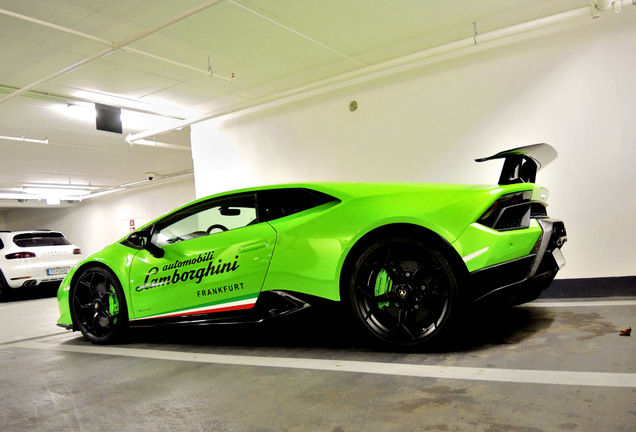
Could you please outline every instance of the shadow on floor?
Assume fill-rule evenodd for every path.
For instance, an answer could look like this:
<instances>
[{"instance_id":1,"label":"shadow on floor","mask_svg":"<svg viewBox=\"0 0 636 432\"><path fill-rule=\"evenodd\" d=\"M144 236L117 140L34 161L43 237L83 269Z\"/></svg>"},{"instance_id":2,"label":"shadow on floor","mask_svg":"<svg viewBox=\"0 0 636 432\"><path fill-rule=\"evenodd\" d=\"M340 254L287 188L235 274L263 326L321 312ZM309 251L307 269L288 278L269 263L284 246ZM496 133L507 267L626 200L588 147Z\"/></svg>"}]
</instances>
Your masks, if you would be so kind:
<instances>
[{"instance_id":1,"label":"shadow on floor","mask_svg":"<svg viewBox=\"0 0 636 432\"><path fill-rule=\"evenodd\" d=\"M56 297L60 282L51 282L47 283L43 283L37 286L14 289L8 288L3 288L0 297L0 303L5 303L17 301L33 300L45 298Z\"/></svg>"},{"instance_id":2,"label":"shadow on floor","mask_svg":"<svg viewBox=\"0 0 636 432\"><path fill-rule=\"evenodd\" d=\"M392 353L424 352L440 354L454 352L468 352L485 347L519 343L537 332L549 327L554 318L549 312L540 308L526 308L476 309L460 318L453 330L446 334L443 342L415 350L383 346L375 343L367 338L335 307L321 307L312 309L283 318L259 324L188 326L129 329L120 346L140 345L145 348L164 349L168 346L177 346L186 350L188 346L198 349L208 346L232 351L298 349L333 350L355 352L377 352ZM81 337L68 343L88 343Z\"/></svg>"}]
</instances>

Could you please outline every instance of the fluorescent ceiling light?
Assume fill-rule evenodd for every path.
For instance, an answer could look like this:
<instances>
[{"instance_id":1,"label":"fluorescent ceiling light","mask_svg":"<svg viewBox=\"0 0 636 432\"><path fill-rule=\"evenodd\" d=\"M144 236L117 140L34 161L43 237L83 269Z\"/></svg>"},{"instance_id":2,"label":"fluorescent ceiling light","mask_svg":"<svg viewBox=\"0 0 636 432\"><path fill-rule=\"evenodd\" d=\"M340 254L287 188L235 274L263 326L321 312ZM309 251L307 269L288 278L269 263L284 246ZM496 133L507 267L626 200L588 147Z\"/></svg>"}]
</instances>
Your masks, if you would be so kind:
<instances>
[{"instance_id":1,"label":"fluorescent ceiling light","mask_svg":"<svg viewBox=\"0 0 636 432\"><path fill-rule=\"evenodd\" d=\"M120 106L123 110L152 113L152 114L164 117L188 118L201 114L200 112L190 109L175 108L171 107L174 101L157 97L153 97L153 103L144 102L136 99L130 99L118 96L111 95L103 93L82 90L78 90L73 92L70 97L76 100L81 100L92 103L97 102L115 106ZM159 105L159 103L165 103L165 105Z\"/></svg>"},{"instance_id":2,"label":"fluorescent ceiling light","mask_svg":"<svg viewBox=\"0 0 636 432\"><path fill-rule=\"evenodd\" d=\"M86 195L90 193L90 191L85 189L61 188L50 188L44 187L38 188L32 187L23 188L23 193L34 195L51 196L81 196Z\"/></svg>"},{"instance_id":3,"label":"fluorescent ceiling light","mask_svg":"<svg viewBox=\"0 0 636 432\"><path fill-rule=\"evenodd\" d=\"M78 121L89 123L95 123L96 116L96 112L94 104L76 103L71 103L67 104L56 104L52 106L52 109L64 116Z\"/></svg>"},{"instance_id":4,"label":"fluorescent ceiling light","mask_svg":"<svg viewBox=\"0 0 636 432\"><path fill-rule=\"evenodd\" d=\"M188 146L179 145L161 142L142 139L143 140L138 140L133 143L129 143L131 146L136 145L141 145L160 148L170 149L175 150L186 151L190 152L191 148Z\"/></svg>"},{"instance_id":5,"label":"fluorescent ceiling light","mask_svg":"<svg viewBox=\"0 0 636 432\"><path fill-rule=\"evenodd\" d=\"M146 130L175 125L181 120L170 116L165 116L121 108L121 120L123 127L129 130ZM96 119L96 112L95 105L81 102L66 104L56 104L53 109L64 116L85 123L95 123Z\"/></svg>"},{"instance_id":6,"label":"fluorescent ceiling light","mask_svg":"<svg viewBox=\"0 0 636 432\"><path fill-rule=\"evenodd\" d=\"M121 117L122 124L128 129L147 130L169 125L176 125L179 120L169 117L160 116L146 113L131 111L123 109L122 108Z\"/></svg>"},{"instance_id":7,"label":"fluorescent ceiling light","mask_svg":"<svg viewBox=\"0 0 636 432\"><path fill-rule=\"evenodd\" d=\"M58 205L65 200L71 203L99 197L113 193L123 191L135 187L139 187L144 184L157 184L179 178L186 175L192 175L193 169L155 177L152 181L148 178L113 187L88 185L82 184L73 185L69 184L37 184L27 185L21 188L4 188L0 190L0 200L16 200L22 202L26 202L30 200L40 201L44 200L50 205Z\"/></svg>"},{"instance_id":8,"label":"fluorescent ceiling light","mask_svg":"<svg viewBox=\"0 0 636 432\"><path fill-rule=\"evenodd\" d=\"M44 144L48 144L49 142L47 137L45 140L33 139L29 139L24 137L24 136L20 137L0 136L0 140L7 140L23 142L35 143Z\"/></svg>"},{"instance_id":9,"label":"fluorescent ceiling light","mask_svg":"<svg viewBox=\"0 0 636 432\"><path fill-rule=\"evenodd\" d=\"M0 193L0 199L17 200L26 199L31 198L27 195L22 193Z\"/></svg>"}]
</instances>

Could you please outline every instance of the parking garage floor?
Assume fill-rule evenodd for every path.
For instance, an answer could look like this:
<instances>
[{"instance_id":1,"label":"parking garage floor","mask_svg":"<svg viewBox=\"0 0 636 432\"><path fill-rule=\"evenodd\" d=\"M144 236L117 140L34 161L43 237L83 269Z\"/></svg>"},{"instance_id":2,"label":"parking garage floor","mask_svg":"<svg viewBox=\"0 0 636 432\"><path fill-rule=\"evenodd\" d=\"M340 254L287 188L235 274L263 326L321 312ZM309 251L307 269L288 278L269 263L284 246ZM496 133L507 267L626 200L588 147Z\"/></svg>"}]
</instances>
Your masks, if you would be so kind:
<instances>
[{"instance_id":1,"label":"parking garage floor","mask_svg":"<svg viewBox=\"0 0 636 432\"><path fill-rule=\"evenodd\" d=\"M55 297L0 302L0 431L237 431L315 431L338 432L369 431L616 431L636 431L636 336L619 336L620 329L636 325L636 297L542 300L503 311L470 314L444 347L417 353L380 351L359 340L337 317L312 311L264 326L230 326L131 331L125 342L109 346L93 346L80 335L54 326L58 315Z\"/></svg>"}]
</instances>

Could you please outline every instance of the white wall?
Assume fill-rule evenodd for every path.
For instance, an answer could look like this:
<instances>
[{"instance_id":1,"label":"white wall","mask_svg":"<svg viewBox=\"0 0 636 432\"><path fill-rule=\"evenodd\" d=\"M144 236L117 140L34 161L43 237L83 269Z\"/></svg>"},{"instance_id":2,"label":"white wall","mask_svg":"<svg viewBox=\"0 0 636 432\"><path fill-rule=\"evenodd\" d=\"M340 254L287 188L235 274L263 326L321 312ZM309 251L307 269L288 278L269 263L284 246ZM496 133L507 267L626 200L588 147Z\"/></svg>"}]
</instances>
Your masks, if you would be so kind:
<instances>
[{"instance_id":1,"label":"white wall","mask_svg":"<svg viewBox=\"0 0 636 432\"><path fill-rule=\"evenodd\" d=\"M332 90L284 104L254 109L203 122L192 127L192 142L197 196L245 186L308 180L409 181L496 183L501 165L495 162L476 164L473 159L513 147L540 142L552 143L560 153L559 159L539 174L538 181L552 190L550 214L565 219L570 240L564 249L568 264L559 277L567 278L636 275L636 173L636 83L636 7L626 9L619 15L605 14L601 19L551 30L550 33L491 47L476 47L473 53L379 79ZM361 107L354 115L347 111L347 104L355 98Z\"/></svg>"},{"instance_id":2,"label":"white wall","mask_svg":"<svg viewBox=\"0 0 636 432\"><path fill-rule=\"evenodd\" d=\"M62 231L72 242L80 247L85 255L95 252L126 235L130 219L137 219L138 227L173 209L194 199L194 185L192 177L189 178L145 188L131 190L85 201L73 207L61 208L27 209L11 209L5 211L4 229L15 230L42 228Z\"/></svg>"}]
</instances>

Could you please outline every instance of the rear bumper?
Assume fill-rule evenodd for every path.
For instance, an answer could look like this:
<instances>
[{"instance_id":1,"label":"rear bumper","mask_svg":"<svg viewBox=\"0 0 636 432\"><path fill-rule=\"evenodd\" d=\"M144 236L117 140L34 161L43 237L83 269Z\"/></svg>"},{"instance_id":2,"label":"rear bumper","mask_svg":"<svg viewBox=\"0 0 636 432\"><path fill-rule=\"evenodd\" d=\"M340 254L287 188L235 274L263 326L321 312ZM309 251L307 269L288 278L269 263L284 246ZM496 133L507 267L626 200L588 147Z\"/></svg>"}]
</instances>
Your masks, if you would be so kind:
<instances>
[{"instance_id":1,"label":"rear bumper","mask_svg":"<svg viewBox=\"0 0 636 432\"><path fill-rule=\"evenodd\" d=\"M16 289L24 287L30 287L38 285L42 283L60 282L64 279L65 275L59 275L61 276L56 276L34 277L30 276L26 277L22 276L16 276L12 278L5 277L7 284L10 288Z\"/></svg>"},{"instance_id":2,"label":"rear bumper","mask_svg":"<svg viewBox=\"0 0 636 432\"><path fill-rule=\"evenodd\" d=\"M23 265L18 266L14 268L4 268L4 276L8 287L15 289L26 287L30 287L38 285L42 283L61 282L65 277L69 270L76 264L75 260L71 261L62 261L47 263L42 263Z\"/></svg>"},{"instance_id":3,"label":"rear bumper","mask_svg":"<svg viewBox=\"0 0 636 432\"><path fill-rule=\"evenodd\" d=\"M543 231L529 255L510 261L475 271L470 274L470 282L471 301L501 301L512 304L519 304L536 299L550 284L560 269L566 264L560 249L567 240L567 235L564 223L560 220L548 218L536 219Z\"/></svg>"}]
</instances>

